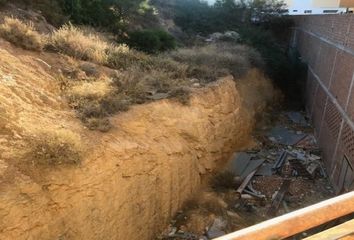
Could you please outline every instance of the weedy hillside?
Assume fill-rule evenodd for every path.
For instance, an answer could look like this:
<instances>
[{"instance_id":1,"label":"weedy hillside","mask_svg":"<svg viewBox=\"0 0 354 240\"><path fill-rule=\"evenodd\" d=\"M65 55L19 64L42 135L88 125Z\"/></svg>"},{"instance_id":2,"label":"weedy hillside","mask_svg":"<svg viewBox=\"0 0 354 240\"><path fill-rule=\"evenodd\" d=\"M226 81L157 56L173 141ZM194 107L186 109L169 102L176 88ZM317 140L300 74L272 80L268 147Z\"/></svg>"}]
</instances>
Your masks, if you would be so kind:
<instances>
[{"instance_id":1,"label":"weedy hillside","mask_svg":"<svg viewBox=\"0 0 354 240\"><path fill-rule=\"evenodd\" d=\"M167 51L146 50L149 54L128 46L127 44L117 42L107 33L98 32L90 27L76 26L70 23L65 24L51 32L45 34L36 29L36 24L29 20L23 20L14 17L6 16L0 25L0 35L5 39L15 45L24 49L35 51L41 54L54 53L66 56L70 61L69 68L60 66L55 74L62 90L62 94L85 126L92 130L108 131L111 127L109 117L117 113L128 110L131 105L144 103L167 98L175 99L182 104L188 104L189 94L192 88L200 87L219 78L230 74L237 78L243 76L250 68L261 66L263 62L259 54L253 49L247 46L233 43L226 43L205 44L201 46L188 48L172 48ZM171 45L172 36L160 41L160 49L165 44ZM141 31L139 37L146 40L150 38L152 33ZM148 48L149 44L145 44L144 49ZM152 42L153 47L157 44Z\"/></svg>"}]
</instances>

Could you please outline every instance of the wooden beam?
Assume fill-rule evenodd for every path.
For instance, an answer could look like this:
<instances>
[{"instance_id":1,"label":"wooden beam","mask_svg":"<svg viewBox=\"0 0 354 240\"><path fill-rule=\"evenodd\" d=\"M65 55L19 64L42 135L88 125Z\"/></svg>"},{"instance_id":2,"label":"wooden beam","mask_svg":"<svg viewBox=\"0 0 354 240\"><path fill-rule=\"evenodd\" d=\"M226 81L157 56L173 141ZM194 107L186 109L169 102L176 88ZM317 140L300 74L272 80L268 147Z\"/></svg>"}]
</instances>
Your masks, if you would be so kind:
<instances>
[{"instance_id":1,"label":"wooden beam","mask_svg":"<svg viewBox=\"0 0 354 240\"><path fill-rule=\"evenodd\" d=\"M354 191L346 194L330 199L308 207L284 215L238 231L216 239L217 240L259 240L282 239L292 236L333 220L354 212Z\"/></svg>"},{"instance_id":2,"label":"wooden beam","mask_svg":"<svg viewBox=\"0 0 354 240\"><path fill-rule=\"evenodd\" d=\"M352 237L354 240L354 218L353 220L346 222L342 224L329 229L309 237L304 239L305 240L332 240L341 239L345 238L350 239L349 237Z\"/></svg>"},{"instance_id":3,"label":"wooden beam","mask_svg":"<svg viewBox=\"0 0 354 240\"><path fill-rule=\"evenodd\" d=\"M267 214L267 215L272 217L276 216L276 214L282 202L285 195L288 191L291 183L291 180L289 179L285 179L283 182L281 187L271 204L271 206L268 211Z\"/></svg>"},{"instance_id":4,"label":"wooden beam","mask_svg":"<svg viewBox=\"0 0 354 240\"><path fill-rule=\"evenodd\" d=\"M240 196L244 190L247 186L257 171L258 168L252 172L247 176L243 182L239 187L237 190L237 192Z\"/></svg>"}]
</instances>

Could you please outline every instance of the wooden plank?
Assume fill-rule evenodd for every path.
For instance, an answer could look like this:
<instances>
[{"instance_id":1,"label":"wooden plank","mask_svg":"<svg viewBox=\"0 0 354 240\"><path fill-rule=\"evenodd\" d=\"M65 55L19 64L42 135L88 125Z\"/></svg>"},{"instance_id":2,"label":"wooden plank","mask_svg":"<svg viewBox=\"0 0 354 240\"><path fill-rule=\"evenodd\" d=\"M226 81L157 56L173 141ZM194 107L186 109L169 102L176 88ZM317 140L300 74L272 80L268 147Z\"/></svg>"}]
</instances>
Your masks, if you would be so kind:
<instances>
[{"instance_id":1,"label":"wooden plank","mask_svg":"<svg viewBox=\"0 0 354 240\"><path fill-rule=\"evenodd\" d=\"M278 210L281 203L282 202L285 195L288 191L291 183L291 180L289 179L285 179L282 184L282 185L280 189L276 195L273 201L272 202L271 206L268 211L267 214L267 215L272 216L274 217L276 214Z\"/></svg>"},{"instance_id":2,"label":"wooden plank","mask_svg":"<svg viewBox=\"0 0 354 240\"><path fill-rule=\"evenodd\" d=\"M314 235L304 239L305 240L333 240L346 238L344 239L351 239L347 237L351 237L354 238L354 219L334 227Z\"/></svg>"},{"instance_id":3,"label":"wooden plank","mask_svg":"<svg viewBox=\"0 0 354 240\"><path fill-rule=\"evenodd\" d=\"M354 212L354 191L346 194L330 199L308 207L284 215L241 230L216 239L219 240L252 240L283 239L305 231L312 228L336 219Z\"/></svg>"},{"instance_id":4,"label":"wooden plank","mask_svg":"<svg viewBox=\"0 0 354 240\"><path fill-rule=\"evenodd\" d=\"M247 186L250 181L253 177L257 171L259 169L257 169L255 170L248 175L243 182L239 187L237 190L237 193L241 195L243 191Z\"/></svg>"},{"instance_id":5,"label":"wooden plank","mask_svg":"<svg viewBox=\"0 0 354 240\"><path fill-rule=\"evenodd\" d=\"M351 236L347 236L345 237L339 239L341 240L354 240L354 235L349 235Z\"/></svg>"}]
</instances>

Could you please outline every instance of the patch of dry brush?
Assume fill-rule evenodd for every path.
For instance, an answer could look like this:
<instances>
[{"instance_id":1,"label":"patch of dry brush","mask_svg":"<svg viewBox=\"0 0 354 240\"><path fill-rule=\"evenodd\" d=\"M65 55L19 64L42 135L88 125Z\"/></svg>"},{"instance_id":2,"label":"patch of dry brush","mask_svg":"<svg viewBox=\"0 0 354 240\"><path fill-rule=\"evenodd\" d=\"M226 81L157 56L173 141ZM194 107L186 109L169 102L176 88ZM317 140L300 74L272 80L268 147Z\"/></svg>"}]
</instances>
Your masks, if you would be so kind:
<instances>
[{"instance_id":1,"label":"patch of dry brush","mask_svg":"<svg viewBox=\"0 0 354 240\"><path fill-rule=\"evenodd\" d=\"M3 22L0 26L0 35L5 39L15 45L23 48L29 50L40 51L44 48L45 44L45 37L36 31L32 23L26 23L18 19L10 17L5 17Z\"/></svg>"},{"instance_id":2,"label":"patch of dry brush","mask_svg":"<svg viewBox=\"0 0 354 240\"><path fill-rule=\"evenodd\" d=\"M189 103L190 88L198 87L230 74L237 78L242 76L255 66L262 66L263 62L258 53L247 46L231 44L215 44L189 48L184 48L168 53L157 55L150 55L131 49L125 45L114 44L109 42L106 37L92 29L82 28L67 24L52 33L48 39L46 47L79 60L89 61L85 64L81 64L82 71L78 67L68 76L60 75L62 87L71 107L76 110L78 116L89 129L97 129L104 132L110 129L109 117L116 113L126 111L132 104L140 104L165 98L175 99L184 105ZM15 18L5 18L4 22L0 27L0 32L2 36L15 44L31 50L41 50L44 46L43 36L36 32L31 24L26 24ZM95 64L108 67L115 70L114 74L103 74L95 69ZM80 78L76 75L84 70L86 78Z\"/></svg>"},{"instance_id":3,"label":"patch of dry brush","mask_svg":"<svg viewBox=\"0 0 354 240\"><path fill-rule=\"evenodd\" d=\"M83 60L90 61L103 64L106 63L108 57L107 52L110 46L108 42L104 40L102 36L92 31L86 30L86 31L70 24L66 24L52 34L50 38L50 43L54 49L64 54Z\"/></svg>"},{"instance_id":4,"label":"patch of dry brush","mask_svg":"<svg viewBox=\"0 0 354 240\"><path fill-rule=\"evenodd\" d=\"M205 84L216 80L221 77L231 74L237 77L243 76L251 68L256 65L261 65L262 61L259 55L253 50L245 46L237 45L211 45L188 49L181 49L167 54L159 55L149 55L130 49L126 46L122 45L111 45L106 52L107 58L105 65L118 70L115 74L106 77L106 80L99 79L92 82L75 82L69 91L68 96L70 104L77 112L79 117L89 129L98 129L105 132L111 128L108 118L118 112L126 111L132 104L140 104L164 98L169 98L178 100L181 104L189 104L190 89L194 86L201 86Z\"/></svg>"},{"instance_id":5,"label":"patch of dry brush","mask_svg":"<svg viewBox=\"0 0 354 240\"><path fill-rule=\"evenodd\" d=\"M250 68L263 66L263 61L259 53L247 46L224 43L222 44L217 44L202 46L191 48L182 48L169 54L170 57L174 60L188 65L187 76L196 78L203 82L210 82L226 75L230 74L237 78L246 74Z\"/></svg>"},{"instance_id":6,"label":"patch of dry brush","mask_svg":"<svg viewBox=\"0 0 354 240\"><path fill-rule=\"evenodd\" d=\"M82 156L83 148L82 142L80 136L76 134L71 131L62 129L63 130L49 130L38 132L28 143L28 150L25 155L25 159L30 163L34 165L50 166L63 165L71 165L80 164Z\"/></svg>"}]
</instances>

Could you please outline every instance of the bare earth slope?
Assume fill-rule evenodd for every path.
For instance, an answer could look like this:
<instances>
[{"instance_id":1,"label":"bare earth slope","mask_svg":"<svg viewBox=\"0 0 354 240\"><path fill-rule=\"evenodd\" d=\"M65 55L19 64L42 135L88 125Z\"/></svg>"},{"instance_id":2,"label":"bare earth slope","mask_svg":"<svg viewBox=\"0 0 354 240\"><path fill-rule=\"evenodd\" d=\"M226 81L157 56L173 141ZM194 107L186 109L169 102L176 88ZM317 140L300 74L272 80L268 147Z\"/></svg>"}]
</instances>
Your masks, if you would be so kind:
<instances>
[{"instance_id":1,"label":"bare earth slope","mask_svg":"<svg viewBox=\"0 0 354 240\"><path fill-rule=\"evenodd\" d=\"M252 70L243 82L239 81L240 87L236 87L232 77L226 77L202 89L194 90L189 107L172 100L164 100L134 107L128 112L112 117L113 128L108 134L93 132L85 129L60 94L58 83L49 73L48 67L31 54L11 48L8 44L1 42L0 49L0 239L100 239L139 240L150 239L161 230L182 204L201 185L201 177L226 162L232 152L250 144L255 111L262 110L272 98L273 89L268 81L257 70ZM80 136L85 150L81 164L70 166L35 166L23 154L30 145L30 139L43 129L50 131L64 129ZM247 97L252 95L257 96L255 101L248 101Z\"/></svg>"}]
</instances>

